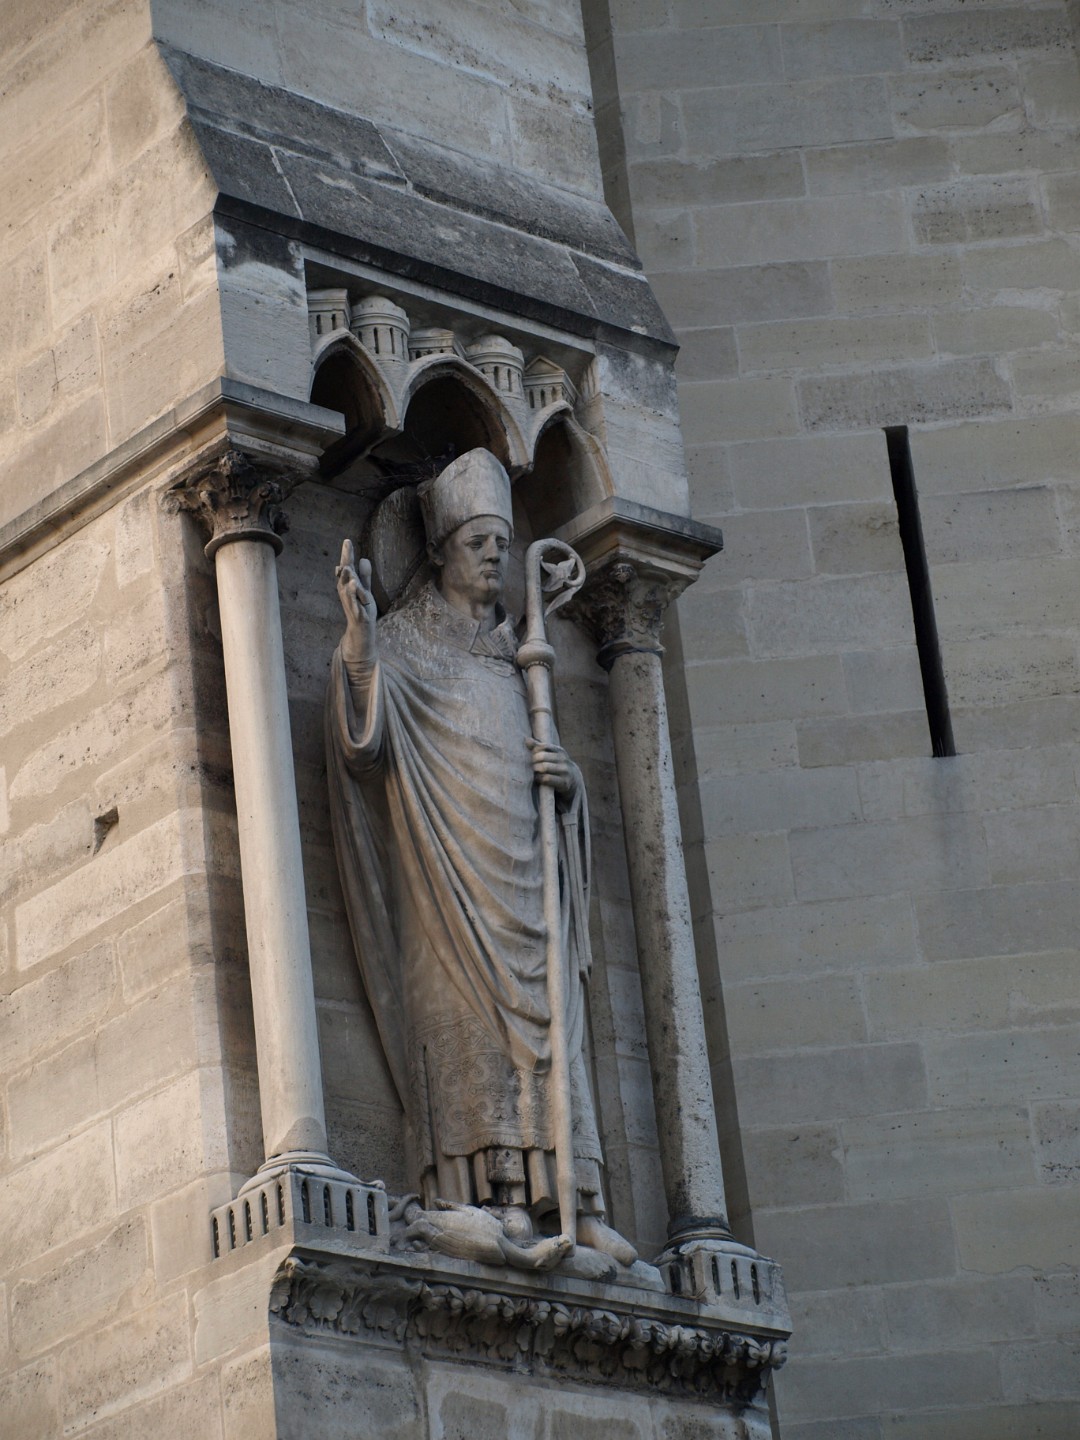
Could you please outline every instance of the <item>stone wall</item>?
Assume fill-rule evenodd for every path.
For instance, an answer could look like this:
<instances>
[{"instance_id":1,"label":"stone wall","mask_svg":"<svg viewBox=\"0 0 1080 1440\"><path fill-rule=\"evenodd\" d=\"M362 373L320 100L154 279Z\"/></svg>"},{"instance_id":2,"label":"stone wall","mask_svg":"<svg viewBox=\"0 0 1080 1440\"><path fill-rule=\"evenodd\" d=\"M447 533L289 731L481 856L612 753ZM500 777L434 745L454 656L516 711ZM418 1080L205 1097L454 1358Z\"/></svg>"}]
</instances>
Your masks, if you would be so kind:
<instances>
[{"instance_id":1,"label":"stone wall","mask_svg":"<svg viewBox=\"0 0 1080 1440\"><path fill-rule=\"evenodd\" d=\"M146 6L122 0L35 4L14 0L0 14L0 161L5 173L5 202L0 247L6 277L0 314L0 465L5 466L0 525L21 514L219 372L222 354L211 224L214 193L184 117L178 93L152 43Z\"/></svg>"},{"instance_id":2,"label":"stone wall","mask_svg":"<svg viewBox=\"0 0 1080 1440\"><path fill-rule=\"evenodd\" d=\"M701 956L717 966L717 1080L724 1089L729 1045L753 1233L759 1248L783 1257L797 1325L792 1361L776 1385L784 1440L1069 1436L1080 1422L1077 1201L1080 1094L1075 879L1080 853L1076 452L1080 434L1079 73L1065 4L965 5L944 0L611 0L610 17L587 4L609 197L628 224L680 342L680 399L697 517L723 524L727 550L678 606L688 706L686 821L699 877ZM883 428L908 425L957 749L956 758L933 759Z\"/></svg>"}]
</instances>

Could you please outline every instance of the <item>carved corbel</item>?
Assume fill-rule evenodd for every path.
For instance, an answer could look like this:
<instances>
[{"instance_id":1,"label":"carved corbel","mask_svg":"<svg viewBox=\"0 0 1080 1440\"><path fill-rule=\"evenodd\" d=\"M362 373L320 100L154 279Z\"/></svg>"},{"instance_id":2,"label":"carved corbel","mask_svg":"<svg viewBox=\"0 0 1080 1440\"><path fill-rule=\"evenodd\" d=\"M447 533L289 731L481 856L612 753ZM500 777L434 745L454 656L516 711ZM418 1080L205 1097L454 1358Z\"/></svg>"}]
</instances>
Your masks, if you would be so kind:
<instances>
[{"instance_id":1,"label":"carved corbel","mask_svg":"<svg viewBox=\"0 0 1080 1440\"><path fill-rule=\"evenodd\" d=\"M285 487L293 477L275 470L232 446L196 466L169 494L167 499L173 508L194 515L210 537L205 549L208 557L212 557L225 544L241 540L269 543L277 555L283 548L282 534L288 529L288 520L281 508Z\"/></svg>"}]
</instances>

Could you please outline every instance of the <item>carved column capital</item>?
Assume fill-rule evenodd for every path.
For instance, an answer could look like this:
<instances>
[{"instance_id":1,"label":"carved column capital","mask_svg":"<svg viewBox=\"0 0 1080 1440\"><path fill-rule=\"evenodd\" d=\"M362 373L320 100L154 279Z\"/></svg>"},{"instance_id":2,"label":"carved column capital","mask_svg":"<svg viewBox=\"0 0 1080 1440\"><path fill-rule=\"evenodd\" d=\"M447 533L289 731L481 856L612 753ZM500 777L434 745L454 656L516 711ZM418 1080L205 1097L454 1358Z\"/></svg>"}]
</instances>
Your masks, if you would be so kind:
<instances>
[{"instance_id":1,"label":"carved column capital","mask_svg":"<svg viewBox=\"0 0 1080 1440\"><path fill-rule=\"evenodd\" d=\"M620 655L638 653L662 654L661 635L665 608L695 579L707 559L722 548L722 534L713 527L612 496L557 531L557 537L570 543L583 558L589 576L569 610L599 643L598 662L609 670Z\"/></svg>"},{"instance_id":2,"label":"carved column capital","mask_svg":"<svg viewBox=\"0 0 1080 1440\"><path fill-rule=\"evenodd\" d=\"M614 559L591 573L574 604L574 613L598 644L597 661L608 671L619 656L630 653L664 654L661 642L664 611L688 583L686 578L667 574L617 555Z\"/></svg>"},{"instance_id":3,"label":"carved column capital","mask_svg":"<svg viewBox=\"0 0 1080 1440\"><path fill-rule=\"evenodd\" d=\"M194 515L211 536L205 548L210 558L224 545L234 541L247 540L269 543L277 554L284 548L281 536L288 528L287 518L281 510L284 474L231 446L209 460L201 462L168 494L174 508Z\"/></svg>"}]
</instances>

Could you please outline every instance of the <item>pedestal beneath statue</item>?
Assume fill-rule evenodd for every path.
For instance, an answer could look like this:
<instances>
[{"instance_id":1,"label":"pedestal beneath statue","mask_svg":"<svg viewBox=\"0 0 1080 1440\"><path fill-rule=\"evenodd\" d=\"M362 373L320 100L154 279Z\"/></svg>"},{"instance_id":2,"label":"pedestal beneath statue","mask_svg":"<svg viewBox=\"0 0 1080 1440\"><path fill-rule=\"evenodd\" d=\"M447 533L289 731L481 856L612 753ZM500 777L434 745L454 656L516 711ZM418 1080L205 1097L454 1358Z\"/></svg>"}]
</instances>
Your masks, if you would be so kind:
<instances>
[{"instance_id":1,"label":"pedestal beneath statue","mask_svg":"<svg viewBox=\"0 0 1080 1440\"><path fill-rule=\"evenodd\" d=\"M355 1231L324 1223L324 1196L309 1189L305 1203L297 1180L295 1196L285 1183L285 1223L270 1206L270 1228L222 1256L204 1317L245 1311L266 1336L244 1370L251 1425L229 1434L316 1440L610 1440L764 1440L770 1434L766 1395L767 1380L783 1362L789 1325L778 1268L759 1257L734 1262L738 1278L711 1301L551 1274L537 1275L434 1255L390 1250L382 1193L354 1196Z\"/></svg>"}]
</instances>

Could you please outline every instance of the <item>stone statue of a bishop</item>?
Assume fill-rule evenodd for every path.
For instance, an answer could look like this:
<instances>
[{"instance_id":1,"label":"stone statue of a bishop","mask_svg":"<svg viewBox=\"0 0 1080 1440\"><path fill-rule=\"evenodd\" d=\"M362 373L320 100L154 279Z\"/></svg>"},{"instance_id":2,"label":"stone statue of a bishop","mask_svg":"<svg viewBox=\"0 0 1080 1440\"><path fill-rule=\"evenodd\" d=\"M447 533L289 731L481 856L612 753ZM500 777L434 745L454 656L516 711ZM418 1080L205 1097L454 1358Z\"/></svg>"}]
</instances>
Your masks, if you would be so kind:
<instances>
[{"instance_id":1,"label":"stone statue of a bishop","mask_svg":"<svg viewBox=\"0 0 1080 1440\"><path fill-rule=\"evenodd\" d=\"M633 1248L604 1223L600 1146L582 1050L589 955L587 913L589 854L586 800L579 770L559 744L540 744L531 735L525 684L516 662L517 634L501 603L513 532L510 481L500 462L486 450L473 450L419 488L430 563L429 577L377 623L370 565L345 541L336 577L346 629L333 661L327 712L327 747L334 836L355 949L390 1068L404 1107L420 1205L428 1215L464 1207L498 1230L507 1261L542 1269L564 1254L550 1239L557 1231L551 1050L538 827L538 786L551 786L556 795L563 949L569 975L566 1023L579 1244L632 1265Z\"/></svg>"}]
</instances>

